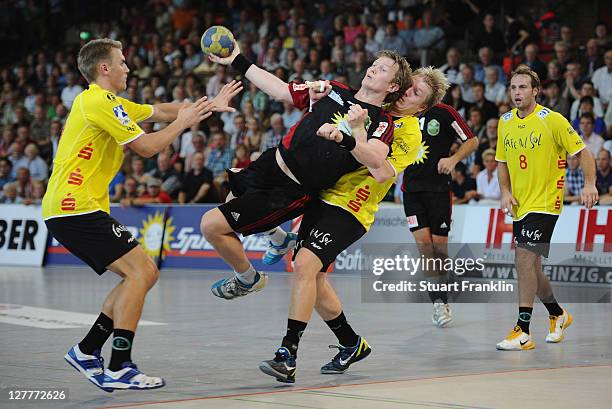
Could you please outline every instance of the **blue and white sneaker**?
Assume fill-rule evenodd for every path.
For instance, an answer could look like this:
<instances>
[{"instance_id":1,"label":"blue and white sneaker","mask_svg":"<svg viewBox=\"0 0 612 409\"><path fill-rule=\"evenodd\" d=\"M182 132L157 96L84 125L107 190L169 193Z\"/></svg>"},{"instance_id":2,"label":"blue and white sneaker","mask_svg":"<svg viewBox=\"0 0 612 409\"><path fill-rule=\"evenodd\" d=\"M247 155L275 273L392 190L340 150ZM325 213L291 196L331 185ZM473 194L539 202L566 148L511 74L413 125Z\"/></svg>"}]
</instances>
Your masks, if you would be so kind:
<instances>
[{"instance_id":1,"label":"blue and white sneaker","mask_svg":"<svg viewBox=\"0 0 612 409\"><path fill-rule=\"evenodd\" d=\"M295 383L296 363L295 357L291 355L288 349L283 346L276 351L274 360L262 361L259 366L259 369L266 374L275 377L277 381L285 383Z\"/></svg>"},{"instance_id":2,"label":"blue and white sneaker","mask_svg":"<svg viewBox=\"0 0 612 409\"><path fill-rule=\"evenodd\" d=\"M122 368L118 371L114 372L107 368L104 372L103 387L111 389L119 389L142 390L156 389L165 386L165 382L163 378L155 377L150 377L141 372L133 362L123 362Z\"/></svg>"},{"instance_id":3,"label":"blue and white sneaker","mask_svg":"<svg viewBox=\"0 0 612 409\"><path fill-rule=\"evenodd\" d=\"M239 280L239 278L235 275L229 278L219 280L212 285L211 290L214 296L221 298L230 300L239 297L245 296L250 293L260 291L266 286L268 278L265 273L256 272L255 281L251 284L246 284Z\"/></svg>"},{"instance_id":4,"label":"blue and white sneaker","mask_svg":"<svg viewBox=\"0 0 612 409\"><path fill-rule=\"evenodd\" d=\"M342 374L348 369L350 365L367 357L372 351L369 345L364 338L360 336L356 345L352 347L344 347L340 345L331 345L328 347L340 349L337 355L328 363L321 368L321 374Z\"/></svg>"},{"instance_id":5,"label":"blue and white sneaker","mask_svg":"<svg viewBox=\"0 0 612 409\"><path fill-rule=\"evenodd\" d=\"M295 248L297 241L298 234L292 232L288 232L284 241L281 245L275 245L269 240L269 246L264 254L262 258L262 262L267 265L272 265L280 261L286 253Z\"/></svg>"},{"instance_id":6,"label":"blue and white sneaker","mask_svg":"<svg viewBox=\"0 0 612 409\"><path fill-rule=\"evenodd\" d=\"M93 384L106 392L111 392L114 390L103 387L104 369L104 361L100 354L100 350L96 350L93 355L84 354L84 353L80 351L78 344L77 344L70 348L64 358L72 367L84 375Z\"/></svg>"}]
</instances>

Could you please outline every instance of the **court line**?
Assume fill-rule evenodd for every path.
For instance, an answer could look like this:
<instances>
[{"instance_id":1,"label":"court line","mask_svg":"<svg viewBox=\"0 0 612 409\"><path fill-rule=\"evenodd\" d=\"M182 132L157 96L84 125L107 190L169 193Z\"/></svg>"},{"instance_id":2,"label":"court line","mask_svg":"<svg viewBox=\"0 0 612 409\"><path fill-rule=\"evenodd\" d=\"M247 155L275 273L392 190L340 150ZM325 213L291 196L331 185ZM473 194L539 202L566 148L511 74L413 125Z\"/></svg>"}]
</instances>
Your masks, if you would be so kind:
<instances>
[{"instance_id":1,"label":"court line","mask_svg":"<svg viewBox=\"0 0 612 409\"><path fill-rule=\"evenodd\" d=\"M428 401L412 401L396 399L385 398L374 396L370 396L353 394L349 394L319 391L305 391L303 392L297 392L307 395L315 395L336 398L362 400L389 403L395 403L403 405L415 405L445 409L492 409L490 408L462 404Z\"/></svg>"},{"instance_id":2,"label":"court line","mask_svg":"<svg viewBox=\"0 0 612 409\"><path fill-rule=\"evenodd\" d=\"M492 375L524 372L547 371L552 370L586 368L612 367L612 363L607 364L576 365L542 368L516 369L510 370L473 373L416 378L392 380L376 381L337 385L330 385L315 387L309 387L276 391L267 391L222 395L199 397L161 401L150 401L99 407L96 409L110 409L132 407L159 404L166 404L199 400L220 399L262 395L310 391L343 387L365 386L370 385L433 380L473 376Z\"/></svg>"},{"instance_id":3,"label":"court line","mask_svg":"<svg viewBox=\"0 0 612 409\"><path fill-rule=\"evenodd\" d=\"M283 402L273 402L257 400L253 399L237 398L225 398L225 400L241 401L253 403L259 403L269 405L281 405L284 407L294 407L312 409L325 409L324 407L316 406L309 406L297 404L291 404Z\"/></svg>"}]
</instances>

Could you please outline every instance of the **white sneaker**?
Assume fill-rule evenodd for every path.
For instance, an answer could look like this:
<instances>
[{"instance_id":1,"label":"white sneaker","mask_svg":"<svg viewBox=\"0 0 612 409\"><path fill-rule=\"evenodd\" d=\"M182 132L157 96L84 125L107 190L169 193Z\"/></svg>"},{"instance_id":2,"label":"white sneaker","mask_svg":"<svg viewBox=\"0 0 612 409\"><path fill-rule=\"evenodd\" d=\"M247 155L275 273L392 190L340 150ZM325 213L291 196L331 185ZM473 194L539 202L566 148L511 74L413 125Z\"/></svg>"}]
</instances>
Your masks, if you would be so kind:
<instances>
[{"instance_id":1,"label":"white sneaker","mask_svg":"<svg viewBox=\"0 0 612 409\"><path fill-rule=\"evenodd\" d=\"M551 343L556 343L561 342L564 338L564 330L570 326L573 322L573 318L571 314L565 310L563 310L563 314L559 316L549 316L549 333L546 337L546 342Z\"/></svg>"},{"instance_id":2,"label":"white sneaker","mask_svg":"<svg viewBox=\"0 0 612 409\"><path fill-rule=\"evenodd\" d=\"M517 351L522 350L527 350L535 348L535 344L532 340L531 335L526 333L517 325L510 332L507 337L496 345L497 350L513 350Z\"/></svg>"},{"instance_id":3,"label":"white sneaker","mask_svg":"<svg viewBox=\"0 0 612 409\"><path fill-rule=\"evenodd\" d=\"M131 362L127 362L123 364L123 368L115 372L107 368L104 373L103 387L111 389L127 389L138 390L155 389L163 387L165 383L164 379L157 377L150 377L139 371L136 365Z\"/></svg>"},{"instance_id":4,"label":"white sneaker","mask_svg":"<svg viewBox=\"0 0 612 409\"><path fill-rule=\"evenodd\" d=\"M435 302L434 305L434 311L432 315L432 320L433 324L440 328L447 326L452 320L452 311L449 305L441 302Z\"/></svg>"}]
</instances>

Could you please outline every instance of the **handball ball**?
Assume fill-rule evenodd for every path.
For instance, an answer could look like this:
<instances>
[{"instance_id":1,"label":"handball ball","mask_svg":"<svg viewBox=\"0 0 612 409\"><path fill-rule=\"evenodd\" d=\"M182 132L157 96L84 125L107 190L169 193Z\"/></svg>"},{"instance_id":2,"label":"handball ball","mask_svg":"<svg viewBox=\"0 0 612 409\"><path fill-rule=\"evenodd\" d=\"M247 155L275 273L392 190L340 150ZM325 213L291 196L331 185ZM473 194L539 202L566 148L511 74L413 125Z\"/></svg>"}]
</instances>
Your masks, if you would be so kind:
<instances>
[{"instance_id":1,"label":"handball ball","mask_svg":"<svg viewBox=\"0 0 612 409\"><path fill-rule=\"evenodd\" d=\"M231 54L234 48L234 37L231 31L227 28L223 26L212 26L205 31L201 38L201 48L205 54L212 54L222 58L227 57Z\"/></svg>"}]
</instances>

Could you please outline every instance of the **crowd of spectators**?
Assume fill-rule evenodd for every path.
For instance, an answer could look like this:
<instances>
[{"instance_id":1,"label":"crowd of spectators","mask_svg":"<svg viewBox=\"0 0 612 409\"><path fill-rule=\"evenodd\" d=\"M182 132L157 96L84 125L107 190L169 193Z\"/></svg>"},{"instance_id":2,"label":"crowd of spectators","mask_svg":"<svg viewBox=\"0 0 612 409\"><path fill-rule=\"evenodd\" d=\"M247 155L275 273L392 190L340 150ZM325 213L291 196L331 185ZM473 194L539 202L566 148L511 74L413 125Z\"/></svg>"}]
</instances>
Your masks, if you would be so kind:
<instances>
[{"instance_id":1,"label":"crowd of spectators","mask_svg":"<svg viewBox=\"0 0 612 409\"><path fill-rule=\"evenodd\" d=\"M538 102L564 114L581 135L597 160L597 185L604 203L612 190L610 159L612 126L612 38L605 23L600 22L578 34L587 41L579 42L572 26L558 22L552 12L537 21L505 15L490 2L470 0L444 2L417 0L306 3L299 0L256 0L245 3L232 0L213 5L182 0L145 0L118 9L116 19L82 21L79 27L63 27L56 13L54 23L69 38L64 45L46 44L0 69L0 127L0 203L41 203L61 132L76 96L88 85L76 69L76 55L81 44L92 38L110 37L121 41L130 72L127 90L119 95L136 102L149 104L194 100L204 95L213 98L223 85L238 75L230 68L213 65L200 51L199 38L206 27L222 23L233 31L245 56L286 81L322 79L335 80L357 88L379 49L396 49L408 58L413 66L436 65L444 71L452 85L443 102L455 107L466 120L480 142L478 150L459 164L453 174L452 189L455 203L492 202L500 198L494 153L497 142L498 117L512 108L507 91L509 70L523 62L539 73L543 85ZM277 146L283 136L304 113L289 104L279 103L245 81L244 91L233 102L237 112L222 114L184 132L172 145L154 158L144 159L127 149L123 166L110 186L111 201L127 206L151 203L202 203L223 201L228 192L226 169L245 167L264 150ZM576 201L584 178L576 160L568 160L566 201ZM145 133L157 130L165 124L142 123Z\"/></svg>"}]
</instances>

